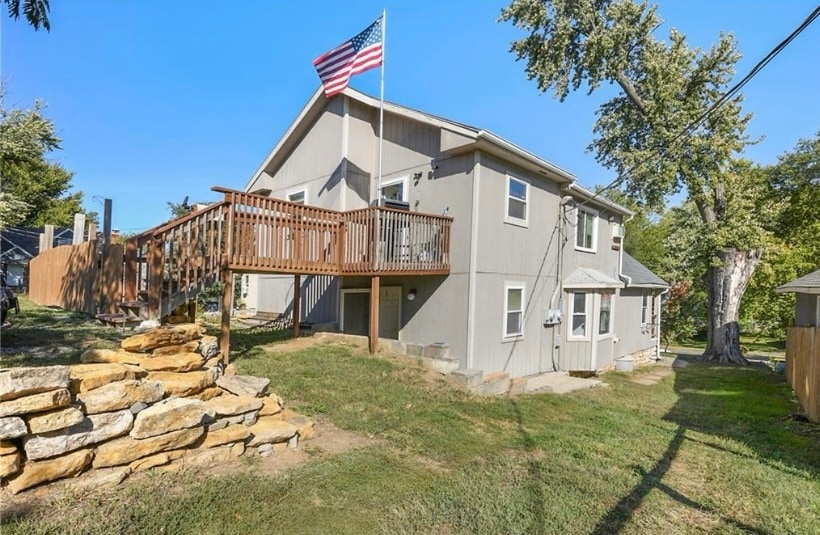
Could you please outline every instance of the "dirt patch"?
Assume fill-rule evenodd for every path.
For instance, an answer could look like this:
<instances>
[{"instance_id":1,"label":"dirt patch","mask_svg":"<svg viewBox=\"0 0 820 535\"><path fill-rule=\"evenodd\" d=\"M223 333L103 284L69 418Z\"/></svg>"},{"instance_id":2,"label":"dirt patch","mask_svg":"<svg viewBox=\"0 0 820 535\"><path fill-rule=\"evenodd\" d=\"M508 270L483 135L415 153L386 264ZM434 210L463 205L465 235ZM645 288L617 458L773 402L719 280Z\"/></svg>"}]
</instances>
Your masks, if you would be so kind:
<instances>
[{"instance_id":1,"label":"dirt patch","mask_svg":"<svg viewBox=\"0 0 820 535\"><path fill-rule=\"evenodd\" d=\"M378 440L365 437L343 430L328 422L317 422L315 426L316 435L312 438L301 442L298 449L278 448L268 457L244 456L216 465L196 468L198 473L211 476L219 476L250 471L256 475L274 476L306 464L350 451L383 443ZM61 480L14 495L6 488L0 489L0 518L9 518L23 516L44 511L52 500L58 500L73 493L90 495L111 492L107 489L79 490L88 487L83 483L93 475L87 472L75 478ZM134 474L119 485L123 487L144 477L150 477L150 470Z\"/></svg>"}]
</instances>

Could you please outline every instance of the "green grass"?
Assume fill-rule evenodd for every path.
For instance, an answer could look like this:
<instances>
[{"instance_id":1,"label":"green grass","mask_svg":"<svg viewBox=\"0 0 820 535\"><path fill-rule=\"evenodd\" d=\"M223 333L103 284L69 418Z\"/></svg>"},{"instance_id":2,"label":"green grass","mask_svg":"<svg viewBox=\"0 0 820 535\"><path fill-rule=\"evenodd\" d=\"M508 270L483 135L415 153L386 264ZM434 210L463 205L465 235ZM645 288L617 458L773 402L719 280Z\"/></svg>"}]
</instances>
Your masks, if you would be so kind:
<instances>
[{"instance_id":1,"label":"green grass","mask_svg":"<svg viewBox=\"0 0 820 535\"><path fill-rule=\"evenodd\" d=\"M609 386L565 396L540 395L484 399L455 390L442 379L431 378L413 361L371 357L355 346L319 344L297 351L267 351L262 347L285 336L261 330L246 330L233 332L234 357L241 372L269 377L272 389L297 410L351 431L378 439L377 445L318 460L282 475L267 477L253 470L218 477L201 474L159 474L129 481L115 490L75 496L68 493L50 497L40 507L3 521L2 533L172 533L235 534L272 533L676 533L817 533L820 529L820 426L791 420L789 414L798 410L784 378L761 366L720 366L693 361L654 386L633 384L626 373L610 373L604 377Z\"/></svg>"},{"instance_id":2,"label":"green grass","mask_svg":"<svg viewBox=\"0 0 820 535\"><path fill-rule=\"evenodd\" d=\"M745 354L767 356L772 354L777 355L784 355L786 342L784 338L775 338L758 336L740 335L740 343L742 350ZM676 342L669 345L678 347L682 347L703 350L706 345L706 340L705 335L688 340Z\"/></svg>"}]
</instances>

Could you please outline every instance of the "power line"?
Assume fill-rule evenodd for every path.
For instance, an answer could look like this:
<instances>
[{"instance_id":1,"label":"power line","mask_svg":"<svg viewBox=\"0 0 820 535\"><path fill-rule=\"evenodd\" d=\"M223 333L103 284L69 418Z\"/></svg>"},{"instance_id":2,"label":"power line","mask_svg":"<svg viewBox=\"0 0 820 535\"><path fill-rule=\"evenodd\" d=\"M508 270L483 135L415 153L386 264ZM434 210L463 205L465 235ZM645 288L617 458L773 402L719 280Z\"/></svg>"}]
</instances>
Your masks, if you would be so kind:
<instances>
[{"instance_id":1,"label":"power line","mask_svg":"<svg viewBox=\"0 0 820 535\"><path fill-rule=\"evenodd\" d=\"M820 6L817 6L801 24L779 43L745 75L742 79L728 90L711 106L696 119L682 129L656 157L647 159L629 168L606 186L598 191L591 197L577 206L583 206L620 183L640 166L664 157L669 148L673 147L682 137L695 129L707 118L735 96L741 89L783 50L789 44L813 22L820 16Z\"/></svg>"}]
</instances>

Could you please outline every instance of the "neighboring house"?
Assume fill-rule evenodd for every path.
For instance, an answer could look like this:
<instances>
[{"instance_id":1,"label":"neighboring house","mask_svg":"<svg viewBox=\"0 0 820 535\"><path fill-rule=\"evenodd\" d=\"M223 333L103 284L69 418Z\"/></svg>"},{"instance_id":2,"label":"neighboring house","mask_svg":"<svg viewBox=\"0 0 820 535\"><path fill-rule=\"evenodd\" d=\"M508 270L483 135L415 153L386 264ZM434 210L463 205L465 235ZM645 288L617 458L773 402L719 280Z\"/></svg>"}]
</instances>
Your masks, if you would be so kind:
<instances>
[{"instance_id":1,"label":"neighboring house","mask_svg":"<svg viewBox=\"0 0 820 535\"><path fill-rule=\"evenodd\" d=\"M379 336L419 344L446 343L461 367L521 376L556 370L597 370L611 367L618 357L656 355L660 318L660 293L667 285L630 257L622 257L623 221L632 212L579 186L575 176L549 162L489 132L391 103L384 104L383 173L379 184L379 100L349 88L329 99L318 89L248 183L245 191L346 212L375 205L381 197L385 206L431 214L445 214L452 217L449 276L386 276L381 278ZM325 324L346 333L367 334L371 283L367 277L305 276L300 287L300 321ZM270 275L242 275L242 294L247 306L261 312L289 313L292 309L294 277ZM393 254L407 255L407 228L391 228Z\"/></svg>"},{"instance_id":2,"label":"neighboring house","mask_svg":"<svg viewBox=\"0 0 820 535\"><path fill-rule=\"evenodd\" d=\"M8 227L0 230L0 261L7 266L7 279L10 286L15 287L27 287L28 271L29 260L39 254L39 246L40 234L44 232L44 227ZM73 239L73 228L54 228L54 246L71 244Z\"/></svg>"},{"instance_id":3,"label":"neighboring house","mask_svg":"<svg viewBox=\"0 0 820 535\"><path fill-rule=\"evenodd\" d=\"M803 327L812 326L816 327L820 326L820 269L776 288L776 293L796 293L795 316L794 326Z\"/></svg>"}]
</instances>

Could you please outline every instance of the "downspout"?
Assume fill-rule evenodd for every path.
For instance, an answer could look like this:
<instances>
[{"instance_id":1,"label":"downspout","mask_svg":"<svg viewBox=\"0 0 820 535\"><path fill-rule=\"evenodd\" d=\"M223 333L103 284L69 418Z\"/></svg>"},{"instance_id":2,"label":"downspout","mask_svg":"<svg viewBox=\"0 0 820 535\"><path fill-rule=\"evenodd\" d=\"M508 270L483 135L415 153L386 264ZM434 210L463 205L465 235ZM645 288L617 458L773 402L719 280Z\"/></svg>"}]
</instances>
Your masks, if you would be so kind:
<instances>
[{"instance_id":1,"label":"downspout","mask_svg":"<svg viewBox=\"0 0 820 535\"><path fill-rule=\"evenodd\" d=\"M669 292L671 288L667 287L666 289L661 292L658 296L660 298L658 301L658 322L657 329L656 352L656 356L655 358L658 362L661 358L660 350L661 344L661 336L662 314L662 304L663 296Z\"/></svg>"},{"instance_id":2,"label":"downspout","mask_svg":"<svg viewBox=\"0 0 820 535\"><path fill-rule=\"evenodd\" d=\"M475 320L476 298L478 241L478 220L479 216L481 153L476 151L474 155L472 202L471 213L470 248L468 283L468 307L467 340L467 368L473 368L475 359L474 355L475 345L474 341L475 335Z\"/></svg>"},{"instance_id":3,"label":"downspout","mask_svg":"<svg viewBox=\"0 0 820 535\"><path fill-rule=\"evenodd\" d=\"M567 204L576 202L572 196L567 195L562 197L559 203L559 207L557 223L558 236L559 236L556 267L556 281L554 290L550 300L549 310L555 310L557 304L563 313L562 299L563 291L563 252L566 245L565 232L565 213ZM559 367L561 350L564 341L560 339L562 333L561 326L563 322L558 322L553 326L552 339L552 363L553 371L558 371Z\"/></svg>"}]
</instances>

